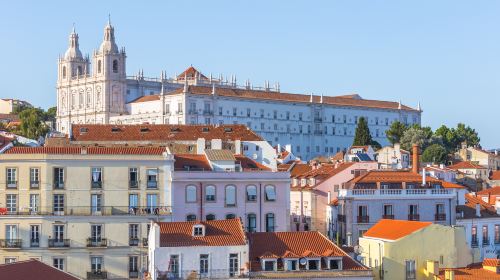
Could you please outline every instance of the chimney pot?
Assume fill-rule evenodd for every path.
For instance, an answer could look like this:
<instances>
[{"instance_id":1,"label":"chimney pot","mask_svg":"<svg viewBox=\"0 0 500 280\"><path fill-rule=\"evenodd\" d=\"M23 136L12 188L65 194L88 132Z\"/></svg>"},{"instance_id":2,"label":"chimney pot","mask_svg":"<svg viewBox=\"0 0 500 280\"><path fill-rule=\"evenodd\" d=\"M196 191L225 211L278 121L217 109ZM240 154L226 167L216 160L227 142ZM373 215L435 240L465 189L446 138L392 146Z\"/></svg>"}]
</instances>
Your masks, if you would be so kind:
<instances>
[{"instance_id":1,"label":"chimney pot","mask_svg":"<svg viewBox=\"0 0 500 280\"><path fill-rule=\"evenodd\" d=\"M413 156L412 170L413 172L418 174L419 166L419 159L418 155L419 151L419 147L418 144L413 144L412 148Z\"/></svg>"}]
</instances>

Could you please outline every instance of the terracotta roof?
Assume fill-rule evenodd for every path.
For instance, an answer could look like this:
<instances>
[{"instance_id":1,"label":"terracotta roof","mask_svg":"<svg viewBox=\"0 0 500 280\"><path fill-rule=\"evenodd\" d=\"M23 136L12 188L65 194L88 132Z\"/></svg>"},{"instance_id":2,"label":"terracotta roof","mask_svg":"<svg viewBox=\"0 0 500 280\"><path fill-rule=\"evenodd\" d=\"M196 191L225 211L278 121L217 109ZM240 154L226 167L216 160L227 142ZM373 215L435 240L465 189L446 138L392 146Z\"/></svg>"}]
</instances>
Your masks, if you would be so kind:
<instances>
[{"instance_id":1,"label":"terracotta roof","mask_svg":"<svg viewBox=\"0 0 500 280\"><path fill-rule=\"evenodd\" d=\"M243 227L239 219L229 219L227 220L223 220L182 222L165 222L159 223L160 229L160 247L178 247L201 246L237 246L246 245L247 243ZM205 235L197 237L192 236L193 225L201 224L205 226Z\"/></svg>"},{"instance_id":2,"label":"terracotta roof","mask_svg":"<svg viewBox=\"0 0 500 280\"><path fill-rule=\"evenodd\" d=\"M101 142L110 141L195 141L199 138L203 138L207 140L217 139L226 140L259 141L263 141L263 138L243 125L182 125L152 124L130 125L76 124L72 126L72 141L79 141Z\"/></svg>"},{"instance_id":3,"label":"terracotta roof","mask_svg":"<svg viewBox=\"0 0 500 280\"><path fill-rule=\"evenodd\" d=\"M457 215L457 218L472 219L478 218L476 214L476 205L479 204L480 206L480 213L482 218L495 217L499 217L494 207L480 198L471 194L465 194L465 205L457 205L456 209L457 213L463 213L463 217Z\"/></svg>"},{"instance_id":4,"label":"terracotta roof","mask_svg":"<svg viewBox=\"0 0 500 280\"><path fill-rule=\"evenodd\" d=\"M234 155L237 161L239 161L244 171L254 170L258 170L271 171L271 168L268 167L260 163L259 163L252 159L243 155Z\"/></svg>"},{"instance_id":5,"label":"terracotta roof","mask_svg":"<svg viewBox=\"0 0 500 280\"><path fill-rule=\"evenodd\" d=\"M312 166L308 165L310 164L299 163L295 163L290 171L291 175L291 177L295 177L299 175L307 172L311 170L312 170Z\"/></svg>"},{"instance_id":6,"label":"terracotta roof","mask_svg":"<svg viewBox=\"0 0 500 280\"><path fill-rule=\"evenodd\" d=\"M457 170L460 169L486 169L486 167L480 165L469 161L462 161L448 167L451 169Z\"/></svg>"},{"instance_id":7,"label":"terracotta roof","mask_svg":"<svg viewBox=\"0 0 500 280\"><path fill-rule=\"evenodd\" d=\"M287 102L310 103L310 94L296 94L290 93L272 92L261 90L240 89L223 87L216 87L216 95L222 96L249 99L253 99L274 101ZM399 110L399 102L384 101L361 99L357 99L349 97L337 96L323 96L323 104L333 105L345 107L365 107L379 109ZM212 86L196 86L190 85L188 90L191 94L208 95L212 94ZM417 111L417 110L401 104L401 110L410 111ZM180 88L171 92L170 94L182 94L184 88ZM313 96L313 103L321 103L321 97L319 96Z\"/></svg>"},{"instance_id":8,"label":"terracotta roof","mask_svg":"<svg viewBox=\"0 0 500 280\"><path fill-rule=\"evenodd\" d=\"M10 144L14 139L12 138L7 137L0 135L0 149L1 149Z\"/></svg>"},{"instance_id":9,"label":"terracotta roof","mask_svg":"<svg viewBox=\"0 0 500 280\"><path fill-rule=\"evenodd\" d=\"M314 231L306 232L263 232L247 233L250 244L250 251L251 271L260 271L259 258L267 253L278 256L282 256L291 254L301 256L309 254L317 256L322 256L326 253L330 256L334 256L343 257L343 270L367 270L364 266L358 263L354 260L346 253L322 234Z\"/></svg>"},{"instance_id":10,"label":"terracotta roof","mask_svg":"<svg viewBox=\"0 0 500 280\"><path fill-rule=\"evenodd\" d=\"M383 182L388 183L395 182L393 183L402 182L422 182L422 175L420 174L409 171L391 170L385 171L387 170L371 170L364 174L353 179L348 182L353 183L370 183ZM426 176L426 182L439 182L441 181L432 177Z\"/></svg>"},{"instance_id":11,"label":"terracotta roof","mask_svg":"<svg viewBox=\"0 0 500 280\"><path fill-rule=\"evenodd\" d=\"M30 260L26 261L22 261L8 264L0 264L0 279L30 280L37 279L64 280L76 280L80 279L56 268L52 266L37 260Z\"/></svg>"},{"instance_id":12,"label":"terracotta roof","mask_svg":"<svg viewBox=\"0 0 500 280\"><path fill-rule=\"evenodd\" d=\"M335 198L330 201L329 205L334 206L338 206L338 198Z\"/></svg>"},{"instance_id":13,"label":"terracotta roof","mask_svg":"<svg viewBox=\"0 0 500 280\"><path fill-rule=\"evenodd\" d=\"M288 171L292 165L292 163L285 163L287 164L283 163L285 164L278 164L277 169L280 171Z\"/></svg>"},{"instance_id":14,"label":"terracotta roof","mask_svg":"<svg viewBox=\"0 0 500 280\"><path fill-rule=\"evenodd\" d=\"M198 74L200 74L202 79L208 79L207 77L202 74L197 69L192 66L191 66L187 68L187 69L177 76L177 79L180 80L184 80L184 79L186 75L188 79L197 77Z\"/></svg>"},{"instance_id":15,"label":"terracotta roof","mask_svg":"<svg viewBox=\"0 0 500 280\"><path fill-rule=\"evenodd\" d=\"M500 274L494 273L496 272L489 271L483 268L481 263L476 263L462 268L440 269L438 279L445 280L445 270L453 270L455 275L455 280L482 280L487 279L489 280L500 279Z\"/></svg>"},{"instance_id":16,"label":"terracotta roof","mask_svg":"<svg viewBox=\"0 0 500 280\"><path fill-rule=\"evenodd\" d=\"M234 162L236 160L234 155L232 151L228 150L216 149L205 149L205 154L207 158L211 161L232 161Z\"/></svg>"},{"instance_id":17,"label":"terracotta roof","mask_svg":"<svg viewBox=\"0 0 500 280\"><path fill-rule=\"evenodd\" d=\"M493 171L490 177L490 180L500 180L500 170L496 171Z\"/></svg>"},{"instance_id":18,"label":"terracotta roof","mask_svg":"<svg viewBox=\"0 0 500 280\"><path fill-rule=\"evenodd\" d=\"M500 195L500 186L496 186L494 187L482 190L478 192L477 191L477 195Z\"/></svg>"},{"instance_id":19,"label":"terracotta roof","mask_svg":"<svg viewBox=\"0 0 500 280\"><path fill-rule=\"evenodd\" d=\"M127 103L140 103L144 102L155 101L160 100L160 95L145 95L147 96L143 96L129 102Z\"/></svg>"},{"instance_id":20,"label":"terracotta roof","mask_svg":"<svg viewBox=\"0 0 500 280\"><path fill-rule=\"evenodd\" d=\"M282 258L299 258L300 256L288 250L283 254Z\"/></svg>"},{"instance_id":21,"label":"terracotta roof","mask_svg":"<svg viewBox=\"0 0 500 280\"><path fill-rule=\"evenodd\" d=\"M331 156L331 160L335 162L336 161L343 161L345 156L345 152L343 151L341 151L337 153L332 157Z\"/></svg>"},{"instance_id":22,"label":"terracotta roof","mask_svg":"<svg viewBox=\"0 0 500 280\"><path fill-rule=\"evenodd\" d=\"M465 187L461 185L445 181L441 181L441 185L445 188L447 188L464 189Z\"/></svg>"},{"instance_id":23,"label":"terracotta roof","mask_svg":"<svg viewBox=\"0 0 500 280\"><path fill-rule=\"evenodd\" d=\"M189 154L175 154L174 157L175 162L174 163L174 169L178 170L207 171L211 171L212 169L210 164L205 155Z\"/></svg>"},{"instance_id":24,"label":"terracotta roof","mask_svg":"<svg viewBox=\"0 0 500 280\"><path fill-rule=\"evenodd\" d=\"M341 163L334 165L322 165L315 169L310 170L302 174L297 175L292 177L303 178L310 178L310 177L326 179L336 175L350 167L356 163L352 162L348 162L346 163Z\"/></svg>"},{"instance_id":25,"label":"terracotta roof","mask_svg":"<svg viewBox=\"0 0 500 280\"><path fill-rule=\"evenodd\" d=\"M485 266L496 267L500 267L500 259L489 258L485 258L482 263L483 267Z\"/></svg>"},{"instance_id":26,"label":"terracotta roof","mask_svg":"<svg viewBox=\"0 0 500 280\"><path fill-rule=\"evenodd\" d=\"M363 237L368 237L386 240L394 241L409 235L432 224L432 222L409 221L403 220L381 219L366 232L363 235Z\"/></svg>"},{"instance_id":27,"label":"terracotta roof","mask_svg":"<svg viewBox=\"0 0 500 280\"><path fill-rule=\"evenodd\" d=\"M165 148L161 147L85 147L72 146L60 147L50 146L48 147L13 147L4 152L7 154L71 154L106 155L161 155L165 152Z\"/></svg>"}]
</instances>

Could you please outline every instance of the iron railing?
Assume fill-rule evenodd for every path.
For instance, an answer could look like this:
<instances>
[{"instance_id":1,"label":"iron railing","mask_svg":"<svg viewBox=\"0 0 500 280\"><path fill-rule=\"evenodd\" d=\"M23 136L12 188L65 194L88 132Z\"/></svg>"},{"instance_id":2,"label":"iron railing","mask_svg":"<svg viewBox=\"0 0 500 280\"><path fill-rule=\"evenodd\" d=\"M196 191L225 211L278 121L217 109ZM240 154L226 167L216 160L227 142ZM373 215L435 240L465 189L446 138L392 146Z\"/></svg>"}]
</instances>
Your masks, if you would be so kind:
<instances>
[{"instance_id":1,"label":"iron railing","mask_svg":"<svg viewBox=\"0 0 500 280\"><path fill-rule=\"evenodd\" d=\"M87 241L87 247L107 247L107 239L105 238L88 238Z\"/></svg>"},{"instance_id":2,"label":"iron railing","mask_svg":"<svg viewBox=\"0 0 500 280\"><path fill-rule=\"evenodd\" d=\"M107 279L107 272L102 270L96 270L98 271L93 271L87 272L87 279Z\"/></svg>"},{"instance_id":3,"label":"iron railing","mask_svg":"<svg viewBox=\"0 0 500 280\"><path fill-rule=\"evenodd\" d=\"M4 215L7 216L34 216L38 215L55 216L108 216L131 215L139 215L143 216L154 215L171 215L171 206L140 207L118 206L69 206L55 209L52 207L38 207L34 208L26 207L12 211L4 207L0 207L0 216Z\"/></svg>"},{"instance_id":4,"label":"iron railing","mask_svg":"<svg viewBox=\"0 0 500 280\"><path fill-rule=\"evenodd\" d=\"M0 239L0 248L21 248L22 246L22 239Z\"/></svg>"},{"instance_id":5,"label":"iron railing","mask_svg":"<svg viewBox=\"0 0 500 280\"><path fill-rule=\"evenodd\" d=\"M48 247L51 248L66 248L70 247L70 239L48 239Z\"/></svg>"}]
</instances>

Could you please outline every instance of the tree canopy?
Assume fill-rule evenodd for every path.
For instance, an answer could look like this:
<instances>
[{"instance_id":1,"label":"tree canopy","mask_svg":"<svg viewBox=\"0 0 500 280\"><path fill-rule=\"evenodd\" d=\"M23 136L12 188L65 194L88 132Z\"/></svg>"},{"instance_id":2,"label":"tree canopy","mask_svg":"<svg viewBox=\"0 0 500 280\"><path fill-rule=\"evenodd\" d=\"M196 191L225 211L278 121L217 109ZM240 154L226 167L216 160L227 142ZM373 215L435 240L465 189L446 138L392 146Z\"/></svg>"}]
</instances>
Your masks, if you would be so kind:
<instances>
[{"instance_id":1,"label":"tree canopy","mask_svg":"<svg viewBox=\"0 0 500 280\"><path fill-rule=\"evenodd\" d=\"M390 128L386 131L386 135L388 139L391 144L399 143L401 138L406 130L407 130L407 126L404 124L398 121L396 121L391 124Z\"/></svg>"},{"instance_id":2,"label":"tree canopy","mask_svg":"<svg viewBox=\"0 0 500 280\"><path fill-rule=\"evenodd\" d=\"M360 146L371 145L372 143L372 139L368 125L366 120L363 116L358 119L358 124L355 133L354 140L352 145L355 146Z\"/></svg>"},{"instance_id":3,"label":"tree canopy","mask_svg":"<svg viewBox=\"0 0 500 280\"><path fill-rule=\"evenodd\" d=\"M433 144L431 145L425 149L422 155L422 161L424 162L439 163L445 163L447 158L448 153L444 146L437 144Z\"/></svg>"},{"instance_id":4,"label":"tree canopy","mask_svg":"<svg viewBox=\"0 0 500 280\"><path fill-rule=\"evenodd\" d=\"M16 133L22 136L32 139L38 140L39 137L44 136L49 131L49 127L43 122L50 119L48 118L52 116L46 114L46 112L39 108L26 108L19 113L19 118L21 123Z\"/></svg>"}]
</instances>

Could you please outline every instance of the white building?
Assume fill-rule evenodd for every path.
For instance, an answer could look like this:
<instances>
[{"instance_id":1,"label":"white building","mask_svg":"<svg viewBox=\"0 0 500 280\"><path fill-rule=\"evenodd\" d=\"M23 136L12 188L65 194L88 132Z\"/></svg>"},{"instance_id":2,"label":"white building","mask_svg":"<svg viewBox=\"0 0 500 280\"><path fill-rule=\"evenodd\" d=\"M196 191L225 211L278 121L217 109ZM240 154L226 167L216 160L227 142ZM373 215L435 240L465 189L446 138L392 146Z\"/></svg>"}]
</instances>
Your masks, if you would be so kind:
<instances>
[{"instance_id":1,"label":"white building","mask_svg":"<svg viewBox=\"0 0 500 280\"><path fill-rule=\"evenodd\" d=\"M401 148L399 143L397 143L392 146L388 146L384 147L377 151L378 157L377 155L377 160L380 165L380 169L405 169L409 167L410 163L410 152L402 149Z\"/></svg>"},{"instance_id":2,"label":"white building","mask_svg":"<svg viewBox=\"0 0 500 280\"><path fill-rule=\"evenodd\" d=\"M69 39L69 47L64 56L59 58L57 89L57 130L68 134L71 124L138 124L145 123L168 124L244 124L256 131L273 145L278 144L284 145L291 144L295 155L306 160L320 154L332 155L351 146L358 118L363 117L367 120L373 138L383 145L387 143L385 132L395 120L407 124L420 124L421 114L420 106L414 109L397 102L366 100L357 95L329 96L315 96L311 94L299 94L281 93L278 84L272 89L267 81L265 87L253 87L248 80L244 86L238 86L234 75L229 82L221 76L217 78L208 77L191 67L179 75L169 78L162 72L160 78L145 78L141 70L137 76L126 76L126 55L124 49L119 50L115 41L114 27L108 22L104 30L104 39L99 49L92 53L92 63L88 56L84 57L79 49L78 34L73 30Z\"/></svg>"}]
</instances>

